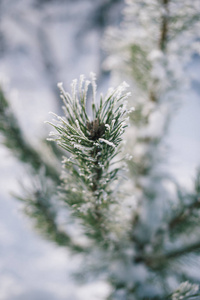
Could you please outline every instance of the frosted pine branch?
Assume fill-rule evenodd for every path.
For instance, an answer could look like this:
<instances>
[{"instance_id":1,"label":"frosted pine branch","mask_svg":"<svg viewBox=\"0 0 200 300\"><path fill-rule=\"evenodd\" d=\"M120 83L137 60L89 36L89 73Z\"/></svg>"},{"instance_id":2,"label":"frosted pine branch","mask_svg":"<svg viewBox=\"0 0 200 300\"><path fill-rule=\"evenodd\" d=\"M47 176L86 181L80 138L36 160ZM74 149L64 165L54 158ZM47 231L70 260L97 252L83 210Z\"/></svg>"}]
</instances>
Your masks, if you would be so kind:
<instances>
[{"instance_id":1,"label":"frosted pine branch","mask_svg":"<svg viewBox=\"0 0 200 300\"><path fill-rule=\"evenodd\" d=\"M192 284L186 281L186 282L181 283L177 290L172 294L172 300L190 300L188 299L194 300L198 300L200 296L199 286L196 284Z\"/></svg>"},{"instance_id":2,"label":"frosted pine branch","mask_svg":"<svg viewBox=\"0 0 200 300\"><path fill-rule=\"evenodd\" d=\"M73 80L71 94L67 93L63 88L62 83L58 84L64 104L64 117L56 116L57 124L49 123L56 129L57 133L51 133L50 140L54 140L64 149L71 154L71 158L65 158L63 162L67 175L64 176L65 183L63 187L66 193L66 202L73 207L73 212L84 220L89 218L94 226L97 222L102 230L102 234L106 234L106 217L109 204L116 201L112 196L113 189L111 187L111 183L117 179L121 166L114 167L112 163L113 159L119 154L123 134L127 125L127 116L129 112L126 108L126 99L130 94L125 92L127 85L124 83L114 90L110 90L104 98L101 94L99 102L96 98L96 84L94 74L91 74L91 83L93 94L91 106L92 106L93 120L89 115L86 108L87 100L87 93L89 82L84 80L83 76L80 77L79 89L77 91L77 81Z\"/></svg>"}]
</instances>

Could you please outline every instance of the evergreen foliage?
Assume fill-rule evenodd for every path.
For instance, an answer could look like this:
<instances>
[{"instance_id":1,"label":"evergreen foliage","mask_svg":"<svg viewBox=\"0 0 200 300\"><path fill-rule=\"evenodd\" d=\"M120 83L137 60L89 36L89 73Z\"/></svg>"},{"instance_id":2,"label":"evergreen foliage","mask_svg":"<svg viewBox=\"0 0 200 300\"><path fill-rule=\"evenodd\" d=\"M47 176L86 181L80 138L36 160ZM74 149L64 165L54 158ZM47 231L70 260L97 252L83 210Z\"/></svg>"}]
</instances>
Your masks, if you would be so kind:
<instances>
[{"instance_id":1,"label":"evergreen foliage","mask_svg":"<svg viewBox=\"0 0 200 300\"><path fill-rule=\"evenodd\" d=\"M199 222L200 212L200 174L198 170L192 191L188 192L175 181L170 175L163 171L163 162L165 154L163 150L164 140L174 107L183 85L191 81L185 74L185 66L182 62L188 63L194 51L199 49L196 39L200 31L199 12L199 2L185 0L180 3L174 0L149 1L129 0L125 12L125 20L120 29L110 29L107 33L104 43L109 55L105 65L112 72L113 78L121 81L125 79L131 83L135 111L126 108L129 94L125 92L127 85L122 83L116 90L110 89L105 96L96 97L95 75L91 73L91 83L81 75L79 85L75 79L72 83L71 94L65 91L61 83L58 84L63 102L64 117L56 116L56 121L51 124L57 132L51 132L49 140L54 141L62 148L63 152L52 146L52 154L56 159L64 155L62 177L56 167L26 141L16 119L2 90L0 90L0 129L3 134L5 145L23 162L29 165L33 176L31 187L18 199L24 202L26 213L35 220L36 227L47 237L61 246L66 246L74 252L83 254L85 264L79 275L81 279L102 277L110 283L112 291L108 299L123 300L163 300L200 299L199 279L192 275L191 271L200 254ZM60 224L59 215L65 213L65 224ZM127 117L129 113L131 126L127 127ZM129 171L124 171L124 164L128 162ZM91 104L88 91L91 86L92 97ZM124 139L127 141L126 147L122 148Z\"/></svg>"},{"instance_id":2,"label":"evergreen foliage","mask_svg":"<svg viewBox=\"0 0 200 300\"><path fill-rule=\"evenodd\" d=\"M79 87L77 92L77 80L73 81L71 95L65 92L62 86L62 83L58 84L64 104L64 117L57 116L59 123L56 125L52 124L58 133L56 134L52 131L50 140L54 140L65 150L72 156L65 157L63 162L68 174L63 176L64 184L62 185L65 195L65 201L73 208L73 212L77 217L81 218L88 228L87 235L95 238L104 244L108 244L109 226L114 221L109 219L109 205L117 202L116 195L116 186L112 181L116 181L119 172L121 168L114 159L118 156L122 140L122 136L127 126L126 121L128 112L126 109L126 99L129 93L125 93L126 84L119 86L116 90L110 89L105 98L101 94L99 103L97 102L96 95L96 86L94 74L91 74L92 90L93 95L92 104L92 121L86 110L87 92L90 81L84 81L84 76L80 77Z\"/></svg>"},{"instance_id":3,"label":"evergreen foliage","mask_svg":"<svg viewBox=\"0 0 200 300\"><path fill-rule=\"evenodd\" d=\"M15 116L13 113L9 103L6 98L2 89L0 87L0 131L3 135L3 142L6 147L22 162L28 164L36 173L41 167L45 166L46 175L54 180L59 184L59 175L58 170L49 164L49 162L45 161L44 156L36 150L29 144L24 137L23 133Z\"/></svg>"},{"instance_id":4,"label":"evergreen foliage","mask_svg":"<svg viewBox=\"0 0 200 300\"><path fill-rule=\"evenodd\" d=\"M143 286L143 292L148 299L160 297L164 299L169 291L173 288L172 282L176 284L184 279L190 279L190 275L181 267L185 262L189 264L191 256L199 251L198 226L199 212L197 203L199 198L198 186L199 178L198 172L194 188L191 193L186 192L184 188L179 186L174 179L163 171L163 161L166 154L164 140L175 107L180 100L184 88L189 86L190 80L185 71L186 65L190 60L195 50L198 54L199 48L197 38L199 34L199 5L198 1L191 2L186 0L179 3L173 0L153 1L135 1L129 0L124 13L124 21L120 29L110 28L107 32L104 44L109 54L104 66L112 71L113 79L118 80L126 78L133 88L135 112L132 116L132 126L126 138L131 141L133 158L129 165L130 173L132 180L133 193L139 204L134 212L132 227L132 239L135 251L135 269L137 269L137 264L149 267L147 278L138 275L138 285L132 294L138 299L142 299L140 290ZM152 292L152 283L156 279L155 288ZM147 281L151 282L148 290ZM126 299L127 294L119 299ZM186 236L190 232L190 239Z\"/></svg>"}]
</instances>

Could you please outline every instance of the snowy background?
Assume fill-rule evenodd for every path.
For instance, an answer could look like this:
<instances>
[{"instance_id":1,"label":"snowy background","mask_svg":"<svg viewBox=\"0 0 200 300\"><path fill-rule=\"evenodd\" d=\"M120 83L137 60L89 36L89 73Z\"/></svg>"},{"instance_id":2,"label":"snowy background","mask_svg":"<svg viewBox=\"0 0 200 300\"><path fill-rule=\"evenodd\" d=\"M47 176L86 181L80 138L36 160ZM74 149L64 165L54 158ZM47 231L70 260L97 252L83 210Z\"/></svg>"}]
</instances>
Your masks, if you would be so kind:
<instances>
[{"instance_id":1,"label":"snowy background","mask_svg":"<svg viewBox=\"0 0 200 300\"><path fill-rule=\"evenodd\" d=\"M48 111L58 112L60 103L56 83L63 80L66 90L69 86L71 80L83 73L87 76L91 70L97 73L99 89L106 89L109 84L109 75L101 69L101 64L106 55L101 47L101 41L105 28L110 25L118 25L120 21L123 7L123 1L101 0L7 0L0 0L0 78L9 82L9 99L27 138L33 145L37 145L38 140L48 135L48 128L43 122L49 118ZM4 147L0 147L0 166L1 170L0 187L0 300L40 300L85 299L89 300L102 299L107 292L108 288L105 284L82 286L77 287L70 276L77 264L74 258L70 257L64 248L59 248L42 238L34 231L30 220L22 213L20 205L10 192L19 192L19 186L18 182L25 174L23 168ZM193 89L185 95L175 114L169 131L168 142L170 150L168 168L184 186L190 187L197 167L200 163L200 117L200 61L199 57L194 57L194 62L187 68L193 78Z\"/></svg>"}]
</instances>

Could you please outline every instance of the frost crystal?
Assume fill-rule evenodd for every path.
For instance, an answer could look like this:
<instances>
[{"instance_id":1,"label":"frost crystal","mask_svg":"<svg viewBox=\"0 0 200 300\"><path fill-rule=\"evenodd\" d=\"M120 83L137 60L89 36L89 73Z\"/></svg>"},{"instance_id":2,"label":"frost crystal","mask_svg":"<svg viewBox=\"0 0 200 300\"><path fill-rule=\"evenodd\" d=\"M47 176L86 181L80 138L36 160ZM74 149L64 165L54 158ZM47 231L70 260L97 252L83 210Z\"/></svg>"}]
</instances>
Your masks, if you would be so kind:
<instances>
[{"instance_id":1,"label":"frost crystal","mask_svg":"<svg viewBox=\"0 0 200 300\"><path fill-rule=\"evenodd\" d=\"M109 124L105 124L106 129L109 130L110 130L110 125Z\"/></svg>"},{"instance_id":2,"label":"frost crystal","mask_svg":"<svg viewBox=\"0 0 200 300\"><path fill-rule=\"evenodd\" d=\"M115 144L114 143L109 141L102 138L99 138L99 141L102 142L103 142L112 147L115 147Z\"/></svg>"},{"instance_id":3,"label":"frost crystal","mask_svg":"<svg viewBox=\"0 0 200 300\"><path fill-rule=\"evenodd\" d=\"M62 89L63 85L63 82L59 82L57 85L59 89Z\"/></svg>"}]
</instances>

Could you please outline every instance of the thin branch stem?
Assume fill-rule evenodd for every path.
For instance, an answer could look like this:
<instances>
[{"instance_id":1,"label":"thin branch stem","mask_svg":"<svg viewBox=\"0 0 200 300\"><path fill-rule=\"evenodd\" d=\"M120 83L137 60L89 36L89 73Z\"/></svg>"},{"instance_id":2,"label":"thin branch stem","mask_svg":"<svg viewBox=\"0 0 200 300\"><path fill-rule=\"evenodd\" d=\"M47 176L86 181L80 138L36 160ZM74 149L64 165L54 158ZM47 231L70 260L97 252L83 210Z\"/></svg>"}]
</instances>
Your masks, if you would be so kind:
<instances>
[{"instance_id":1,"label":"thin branch stem","mask_svg":"<svg viewBox=\"0 0 200 300\"><path fill-rule=\"evenodd\" d=\"M164 6L165 11L162 17L161 27L159 43L159 48L164 52L166 50L167 42L168 33L169 27L168 29L169 24L168 23L169 7L169 1L171 0L162 0L163 8Z\"/></svg>"},{"instance_id":2,"label":"thin branch stem","mask_svg":"<svg viewBox=\"0 0 200 300\"><path fill-rule=\"evenodd\" d=\"M135 257L134 261L137 263L143 262L144 263L149 267L153 269L161 269L166 266L166 264L169 260L178 258L182 256L187 255L194 252L199 251L200 251L200 241L197 241L190 245L182 247L178 249L172 250L168 252L162 254L145 256L146 255L142 255Z\"/></svg>"},{"instance_id":3,"label":"thin branch stem","mask_svg":"<svg viewBox=\"0 0 200 300\"><path fill-rule=\"evenodd\" d=\"M200 250L200 241L198 241L188 246L186 246L182 248L175 250L169 251L171 252L166 253L165 258L167 259L171 259L179 257L185 255L192 253L190 252L195 252Z\"/></svg>"}]
</instances>

